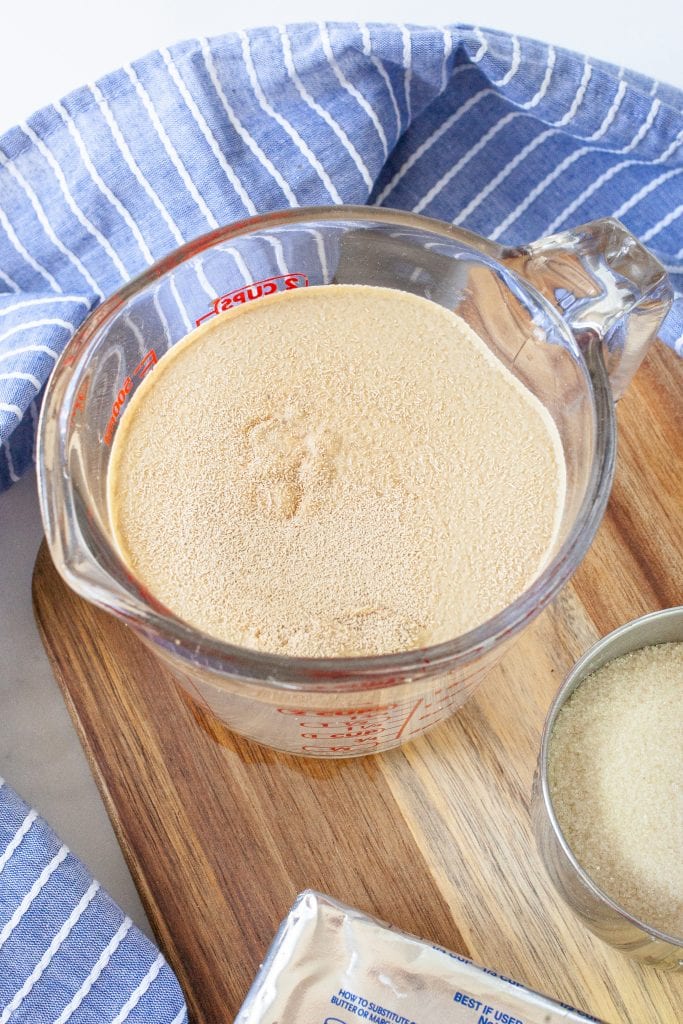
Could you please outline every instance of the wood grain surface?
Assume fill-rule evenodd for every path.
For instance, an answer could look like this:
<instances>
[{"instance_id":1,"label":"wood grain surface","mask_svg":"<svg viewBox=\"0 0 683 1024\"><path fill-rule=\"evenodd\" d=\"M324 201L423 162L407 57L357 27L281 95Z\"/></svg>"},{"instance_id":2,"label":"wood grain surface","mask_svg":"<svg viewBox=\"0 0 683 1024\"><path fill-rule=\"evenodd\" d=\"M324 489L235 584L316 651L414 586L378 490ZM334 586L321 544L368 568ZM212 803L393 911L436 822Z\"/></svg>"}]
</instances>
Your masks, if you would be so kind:
<instances>
[{"instance_id":1,"label":"wood grain surface","mask_svg":"<svg viewBox=\"0 0 683 1024\"><path fill-rule=\"evenodd\" d=\"M541 866L529 827L529 796L542 726L551 699L573 661L597 638L636 615L682 602L681 500L683 496L683 362L657 344L619 406L619 468L607 514L589 554L568 588L525 632L460 713L424 737L390 753L348 761L312 761L281 755L234 736L188 699L130 629L77 597L61 582L43 546L34 574L34 604L42 637L160 945L181 980L194 1024L222 1024L233 1020L278 925L300 889L314 887L615 1024L679 1024L683 1019L683 974L663 974L630 962L590 935L553 892Z\"/></svg>"}]
</instances>

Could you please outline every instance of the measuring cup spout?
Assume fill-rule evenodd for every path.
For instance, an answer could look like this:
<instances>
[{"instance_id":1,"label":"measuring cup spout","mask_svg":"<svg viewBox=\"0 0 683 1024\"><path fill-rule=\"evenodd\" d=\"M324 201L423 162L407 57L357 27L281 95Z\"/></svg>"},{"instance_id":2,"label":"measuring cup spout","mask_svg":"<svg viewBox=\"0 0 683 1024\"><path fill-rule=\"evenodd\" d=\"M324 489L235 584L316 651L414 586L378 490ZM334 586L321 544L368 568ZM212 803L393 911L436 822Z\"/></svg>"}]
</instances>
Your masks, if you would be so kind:
<instances>
[{"instance_id":1,"label":"measuring cup spout","mask_svg":"<svg viewBox=\"0 0 683 1024\"><path fill-rule=\"evenodd\" d=\"M665 270L650 252L616 219L606 218L504 252L502 259L520 274L557 309L571 328L584 351L594 342L601 343L603 358L610 379L614 400L620 398L656 336L673 300L672 288Z\"/></svg>"}]
</instances>

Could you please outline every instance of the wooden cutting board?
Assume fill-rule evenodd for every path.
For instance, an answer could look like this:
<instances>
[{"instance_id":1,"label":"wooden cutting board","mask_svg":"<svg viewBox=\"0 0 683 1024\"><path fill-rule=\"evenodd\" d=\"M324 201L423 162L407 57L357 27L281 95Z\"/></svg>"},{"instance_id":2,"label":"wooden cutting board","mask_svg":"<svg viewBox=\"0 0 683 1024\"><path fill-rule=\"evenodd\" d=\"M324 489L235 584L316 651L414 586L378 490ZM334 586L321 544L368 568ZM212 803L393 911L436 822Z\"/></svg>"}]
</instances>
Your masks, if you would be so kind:
<instances>
[{"instance_id":1,"label":"wooden cutting board","mask_svg":"<svg viewBox=\"0 0 683 1024\"><path fill-rule=\"evenodd\" d=\"M281 755L236 737L183 696L173 680L127 627L81 600L61 582L43 546L33 575L35 611L42 637L160 945L182 982L194 1024L222 1024L233 1020L278 925L300 889L314 887L615 1024L679 1024L683 1019L683 974L667 975L633 964L590 935L555 896L539 863L529 825L529 794L543 720L550 701L573 661L598 637L637 615L682 602L681 500L683 496L683 362L657 344L619 406L619 468L607 515L591 550L570 586L525 632L464 710L423 738L386 754L349 761L312 761Z\"/></svg>"}]
</instances>

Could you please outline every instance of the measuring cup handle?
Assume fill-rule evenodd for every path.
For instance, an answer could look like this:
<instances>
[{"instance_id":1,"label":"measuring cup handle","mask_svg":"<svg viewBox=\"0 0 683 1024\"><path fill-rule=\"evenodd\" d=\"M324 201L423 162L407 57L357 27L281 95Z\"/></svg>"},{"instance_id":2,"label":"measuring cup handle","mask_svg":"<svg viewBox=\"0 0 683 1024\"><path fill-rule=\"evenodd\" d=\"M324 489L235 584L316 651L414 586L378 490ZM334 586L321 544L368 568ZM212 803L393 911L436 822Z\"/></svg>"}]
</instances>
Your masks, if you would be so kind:
<instances>
[{"instance_id":1,"label":"measuring cup handle","mask_svg":"<svg viewBox=\"0 0 683 1024\"><path fill-rule=\"evenodd\" d=\"M603 356L615 400L620 398L643 359L669 310L673 299L671 284L664 269L650 252L616 219L605 218L515 249L505 249L502 260L521 275L555 307L573 331L583 350L597 338L602 344Z\"/></svg>"}]
</instances>

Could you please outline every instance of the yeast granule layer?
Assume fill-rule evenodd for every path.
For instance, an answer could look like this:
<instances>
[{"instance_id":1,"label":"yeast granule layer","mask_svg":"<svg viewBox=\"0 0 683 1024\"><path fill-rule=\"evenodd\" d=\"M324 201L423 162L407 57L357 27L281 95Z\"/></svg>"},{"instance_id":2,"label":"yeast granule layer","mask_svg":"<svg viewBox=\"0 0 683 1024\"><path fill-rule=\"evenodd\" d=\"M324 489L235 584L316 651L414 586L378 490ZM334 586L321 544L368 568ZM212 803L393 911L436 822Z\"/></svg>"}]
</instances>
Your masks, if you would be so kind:
<instances>
[{"instance_id":1,"label":"yeast granule layer","mask_svg":"<svg viewBox=\"0 0 683 1024\"><path fill-rule=\"evenodd\" d=\"M563 706L554 725L549 751L549 778L551 799L560 828L581 866L606 894L637 918L678 938L683 935L683 642L643 648L612 661L582 682Z\"/></svg>"},{"instance_id":2,"label":"yeast granule layer","mask_svg":"<svg viewBox=\"0 0 683 1024\"><path fill-rule=\"evenodd\" d=\"M132 571L160 601L189 623L214 636L250 648L301 656L371 655L414 648L450 639L487 620L517 597L543 568L554 542L564 496L564 464L557 430L543 405L500 364L462 319L434 302L391 289L342 285L301 289L264 298L208 322L169 351L133 396L114 439L109 482L110 512L118 545Z\"/></svg>"}]
</instances>

